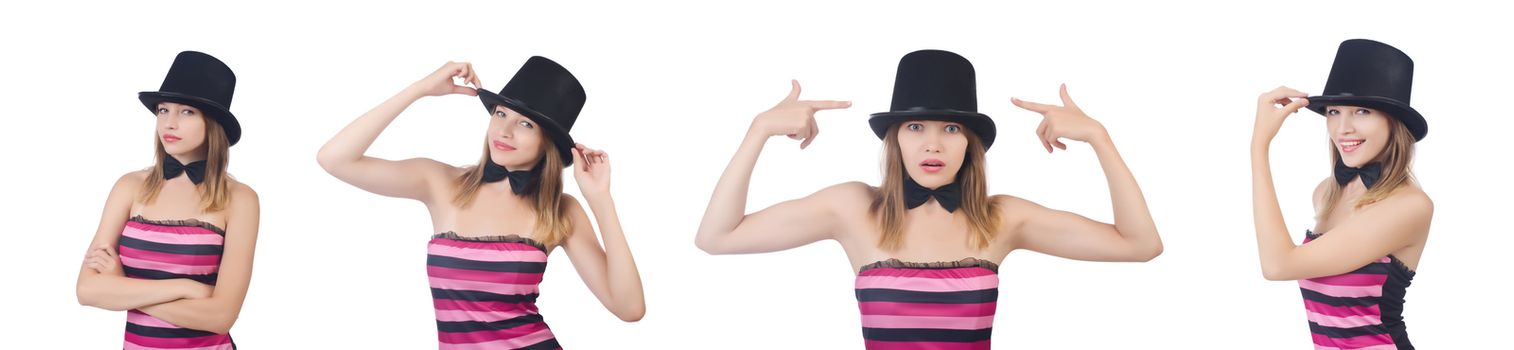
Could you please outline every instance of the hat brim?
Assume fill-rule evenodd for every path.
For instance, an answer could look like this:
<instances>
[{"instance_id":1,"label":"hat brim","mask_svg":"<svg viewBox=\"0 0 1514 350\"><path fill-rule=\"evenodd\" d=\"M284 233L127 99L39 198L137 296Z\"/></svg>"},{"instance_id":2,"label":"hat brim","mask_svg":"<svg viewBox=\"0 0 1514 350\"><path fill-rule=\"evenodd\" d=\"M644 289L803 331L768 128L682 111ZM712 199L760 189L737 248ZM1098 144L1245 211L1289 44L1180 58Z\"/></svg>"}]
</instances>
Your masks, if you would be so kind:
<instances>
[{"instance_id":1,"label":"hat brim","mask_svg":"<svg viewBox=\"0 0 1514 350\"><path fill-rule=\"evenodd\" d=\"M983 143L985 151L992 145L996 137L996 125L988 116L980 113L951 110L912 110L908 111L884 112L872 114L868 121L872 129L879 138L884 139L890 127L896 124L911 120L923 120L946 121L960 123L975 133Z\"/></svg>"},{"instance_id":2,"label":"hat brim","mask_svg":"<svg viewBox=\"0 0 1514 350\"><path fill-rule=\"evenodd\" d=\"M1344 105L1365 107L1379 110L1385 112L1405 125L1414 137L1416 142L1423 139L1427 133L1427 123L1423 116L1412 107L1395 99L1377 96L1357 96L1324 95L1307 97L1309 104L1306 108L1324 116L1326 107Z\"/></svg>"},{"instance_id":3,"label":"hat brim","mask_svg":"<svg viewBox=\"0 0 1514 350\"><path fill-rule=\"evenodd\" d=\"M478 89L478 95L487 111L492 115L495 105L502 105L525 116L543 127L549 135L559 152L565 168L572 165L574 161L572 150L576 144L568 132L568 130L552 119L537 111L525 106L517 100L483 89Z\"/></svg>"},{"instance_id":4,"label":"hat brim","mask_svg":"<svg viewBox=\"0 0 1514 350\"><path fill-rule=\"evenodd\" d=\"M185 104L198 108L215 120L220 124L227 137L229 145L235 145L240 139L242 131L239 122L226 106L214 101L200 97L181 93L157 91L145 91L139 93L139 99L150 112L156 113L157 105L162 102L169 102Z\"/></svg>"}]
</instances>

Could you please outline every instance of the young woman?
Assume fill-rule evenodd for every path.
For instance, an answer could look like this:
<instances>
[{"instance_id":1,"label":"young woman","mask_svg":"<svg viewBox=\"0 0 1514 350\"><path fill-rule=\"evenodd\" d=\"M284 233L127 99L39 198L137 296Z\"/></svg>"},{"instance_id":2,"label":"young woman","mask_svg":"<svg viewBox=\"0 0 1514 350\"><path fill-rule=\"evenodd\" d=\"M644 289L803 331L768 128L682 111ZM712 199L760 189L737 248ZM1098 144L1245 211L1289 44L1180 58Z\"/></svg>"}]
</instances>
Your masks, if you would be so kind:
<instances>
[{"instance_id":1,"label":"young woman","mask_svg":"<svg viewBox=\"0 0 1514 350\"><path fill-rule=\"evenodd\" d=\"M427 265L438 327L440 349L551 349L560 347L534 305L549 252L563 246L585 284L607 309L626 322L638 321L646 311L639 275L621 228L610 192L610 163L608 153L575 144L569 134L587 96L576 78L563 67L544 57L531 57L499 94L477 88L481 85L469 63L450 62L365 114L334 136L319 152L319 162L326 171L345 182L375 194L418 200L427 206L435 234L429 242ZM390 122L420 97L455 94L478 96L491 117L478 164L462 168L423 158L394 161L366 156L366 150ZM575 198L562 193L562 169L569 166L606 240L602 247L585 210ZM454 84L456 78L473 87Z\"/></svg>"},{"instance_id":2,"label":"young woman","mask_svg":"<svg viewBox=\"0 0 1514 350\"><path fill-rule=\"evenodd\" d=\"M1115 224L1107 224L1007 195L987 195L984 153L996 139L995 123L977 111L974 70L965 58L946 51L922 50L903 56L897 73L891 111L872 115L870 128L884 141L884 170L881 187L851 181L826 188L806 197L781 203L747 215L745 205L750 175L767 138L781 134L801 140L800 148L806 147L818 133L814 112L849 107L850 102L801 100L797 81L784 101L755 118L743 143L719 181L698 232L696 245L710 254L735 254L780 251L827 239L839 241L857 274L856 287L866 347L873 349L921 348L988 349L998 293L997 265L1014 249L1026 249L1073 259L1097 261L1147 261L1161 253L1162 245L1138 186L1102 126L1082 112L1062 88L1063 107L1015 100L1016 105L1045 116L1036 134L1049 153L1055 147L1065 149L1060 137L1090 143L1101 161L1113 199Z\"/></svg>"},{"instance_id":3,"label":"young woman","mask_svg":"<svg viewBox=\"0 0 1514 350\"><path fill-rule=\"evenodd\" d=\"M1402 316L1405 291L1416 272L1428 235L1433 209L1430 197L1419 188L1410 169L1415 143L1427 134L1426 121L1409 103L1413 64L1407 55L1393 47L1374 41L1357 39L1342 42L1322 96L1311 96L1283 86L1259 96L1252 148L1254 215L1262 272L1268 280L1299 280L1315 346L1336 349L1411 349ZM1300 246L1290 240L1274 189L1269 156L1270 144L1286 117L1306 107L1325 116L1334 176L1322 180L1312 194L1317 221Z\"/></svg>"},{"instance_id":4,"label":"young woman","mask_svg":"<svg viewBox=\"0 0 1514 350\"><path fill-rule=\"evenodd\" d=\"M124 349L194 348L199 349L235 349L229 331L237 318L249 286L259 220L259 201L252 188L227 174L229 147L240 141L241 131L238 121L229 110L236 78L227 65L204 53L186 51L178 54L159 91L140 92L139 99L156 115L154 164L148 169L127 173L119 178L108 196L101 221L84 259L77 282L77 296L81 304L116 311L128 310Z\"/></svg>"}]
</instances>

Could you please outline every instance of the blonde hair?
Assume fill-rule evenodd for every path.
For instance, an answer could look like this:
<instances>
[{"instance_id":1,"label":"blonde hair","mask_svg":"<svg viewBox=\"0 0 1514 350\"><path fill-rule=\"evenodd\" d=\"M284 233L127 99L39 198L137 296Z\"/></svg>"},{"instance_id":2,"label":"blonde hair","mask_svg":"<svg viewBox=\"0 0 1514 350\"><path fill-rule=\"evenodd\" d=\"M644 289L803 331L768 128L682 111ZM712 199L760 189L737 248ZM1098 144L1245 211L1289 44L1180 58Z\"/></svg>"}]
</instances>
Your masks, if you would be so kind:
<instances>
[{"instance_id":1,"label":"blonde hair","mask_svg":"<svg viewBox=\"0 0 1514 350\"><path fill-rule=\"evenodd\" d=\"M543 134L541 145L543 160L537 165L541 168L538 174L534 193L530 194L534 203L532 208L536 218L536 223L533 233L534 239L549 247L556 245L569 235L571 227L562 199L562 171L564 164L559 151L549 135ZM478 191L483 184L485 162L490 162L489 146L485 144L483 154L477 164L455 179L459 191L453 200L453 204L461 208L468 208L475 199Z\"/></svg>"},{"instance_id":2,"label":"blonde hair","mask_svg":"<svg viewBox=\"0 0 1514 350\"><path fill-rule=\"evenodd\" d=\"M225 209L229 202L229 175L225 172L228 165L230 144L221 125L213 118L204 116L205 128L206 163L203 181L196 186L200 196L200 209L205 212L215 212ZM137 194L137 201L149 205L155 201L165 181L163 163L171 155L166 152L161 140L155 136L155 162L146 181Z\"/></svg>"},{"instance_id":3,"label":"blonde hair","mask_svg":"<svg viewBox=\"0 0 1514 350\"><path fill-rule=\"evenodd\" d=\"M969 243L980 249L985 247L995 238L999 223L996 204L989 199L986 188L985 149L980 138L970 130L964 128L968 143L963 165L956 178L960 182L962 199L959 210L967 217L970 232ZM889 128L884 137L883 182L876 192L870 210L871 215L877 220L879 229L882 233L878 246L886 250L897 250L902 244L903 229L906 211L904 196L904 182L907 175L897 134L901 125L895 124Z\"/></svg>"},{"instance_id":4,"label":"blonde hair","mask_svg":"<svg viewBox=\"0 0 1514 350\"><path fill-rule=\"evenodd\" d=\"M1357 209L1384 199L1397 189L1414 181L1414 176L1411 169L1415 140L1411 132L1403 123L1394 120L1390 123L1390 136L1384 149L1372 161L1381 162L1382 170L1381 175L1372 188L1368 189L1366 193L1352 202L1353 209ZM1318 220L1327 220L1343 194L1342 185L1332 179L1327 181L1324 204L1316 215ZM1341 157L1338 150L1332 142L1330 146L1330 157L1332 169Z\"/></svg>"}]
</instances>

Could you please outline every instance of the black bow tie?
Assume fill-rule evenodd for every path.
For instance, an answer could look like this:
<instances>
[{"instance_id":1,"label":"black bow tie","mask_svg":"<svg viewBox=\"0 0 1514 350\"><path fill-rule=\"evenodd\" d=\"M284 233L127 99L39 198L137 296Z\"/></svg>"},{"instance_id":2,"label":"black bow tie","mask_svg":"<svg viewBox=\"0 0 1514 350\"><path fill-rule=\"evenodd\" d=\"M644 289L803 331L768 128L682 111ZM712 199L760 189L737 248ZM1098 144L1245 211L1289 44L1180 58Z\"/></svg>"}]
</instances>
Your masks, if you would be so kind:
<instances>
[{"instance_id":1,"label":"black bow tie","mask_svg":"<svg viewBox=\"0 0 1514 350\"><path fill-rule=\"evenodd\" d=\"M1347 166L1338 158L1334 170L1335 180L1342 186L1347 184L1354 178L1359 176L1366 188L1371 189L1381 176L1381 164L1377 162L1373 162L1359 168L1355 168Z\"/></svg>"},{"instance_id":2,"label":"black bow tie","mask_svg":"<svg viewBox=\"0 0 1514 350\"><path fill-rule=\"evenodd\" d=\"M203 160L192 162L188 165L184 165L174 157L169 156L164 158L162 166L164 179L169 180L177 177L182 174L187 174L192 183L196 184L200 184L203 180L205 172L206 162Z\"/></svg>"},{"instance_id":3,"label":"black bow tie","mask_svg":"<svg viewBox=\"0 0 1514 350\"><path fill-rule=\"evenodd\" d=\"M487 183L497 182L508 178L512 192L518 195L524 195L534 192L536 183L536 178L539 174L540 170L544 164L543 162L528 170L510 171L492 161L486 161L484 165L483 181Z\"/></svg>"},{"instance_id":4,"label":"black bow tie","mask_svg":"<svg viewBox=\"0 0 1514 350\"><path fill-rule=\"evenodd\" d=\"M924 204L931 198L935 198L942 207L949 212L953 212L960 206L960 184L956 182L942 186L936 189L929 189L922 186L907 176L905 178L904 194L907 208L912 209Z\"/></svg>"}]
</instances>

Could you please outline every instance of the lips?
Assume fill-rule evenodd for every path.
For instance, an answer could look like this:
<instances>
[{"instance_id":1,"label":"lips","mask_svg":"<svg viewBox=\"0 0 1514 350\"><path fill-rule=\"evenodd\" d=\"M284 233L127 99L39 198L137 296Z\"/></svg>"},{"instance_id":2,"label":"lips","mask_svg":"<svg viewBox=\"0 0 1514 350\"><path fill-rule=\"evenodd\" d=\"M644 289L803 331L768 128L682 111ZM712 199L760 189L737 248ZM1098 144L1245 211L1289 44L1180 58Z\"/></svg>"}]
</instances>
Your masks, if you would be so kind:
<instances>
[{"instance_id":1,"label":"lips","mask_svg":"<svg viewBox=\"0 0 1514 350\"><path fill-rule=\"evenodd\" d=\"M1342 153L1350 153L1360 149L1365 142L1365 140L1359 139L1342 139L1337 142L1339 148Z\"/></svg>"},{"instance_id":2,"label":"lips","mask_svg":"<svg viewBox=\"0 0 1514 350\"><path fill-rule=\"evenodd\" d=\"M495 149L503 151L512 151L516 150L516 148L505 143L501 141L493 141L492 144Z\"/></svg>"},{"instance_id":3,"label":"lips","mask_svg":"<svg viewBox=\"0 0 1514 350\"><path fill-rule=\"evenodd\" d=\"M182 138L172 134L163 134L161 139L165 142L171 143L176 142L181 140Z\"/></svg>"},{"instance_id":4,"label":"lips","mask_svg":"<svg viewBox=\"0 0 1514 350\"><path fill-rule=\"evenodd\" d=\"M922 161L918 164L921 168L923 170L928 173L936 173L941 171L944 167L945 163L938 159L927 159Z\"/></svg>"}]
</instances>

